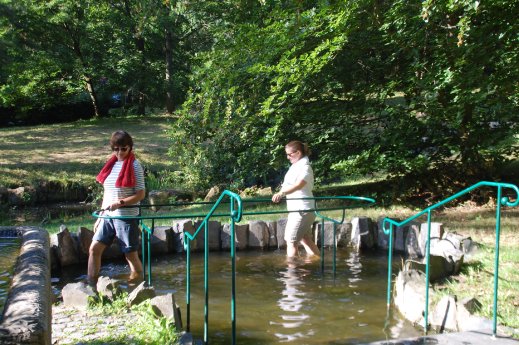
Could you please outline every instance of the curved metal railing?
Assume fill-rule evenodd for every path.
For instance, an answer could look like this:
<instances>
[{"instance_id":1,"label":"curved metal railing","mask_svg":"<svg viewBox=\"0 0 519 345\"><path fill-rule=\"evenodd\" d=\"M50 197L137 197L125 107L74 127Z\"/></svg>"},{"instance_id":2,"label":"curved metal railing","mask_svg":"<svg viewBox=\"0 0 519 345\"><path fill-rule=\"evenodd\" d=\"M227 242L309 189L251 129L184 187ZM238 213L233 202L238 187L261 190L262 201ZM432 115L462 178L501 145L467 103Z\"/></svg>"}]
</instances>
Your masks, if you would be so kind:
<instances>
[{"instance_id":1,"label":"curved metal railing","mask_svg":"<svg viewBox=\"0 0 519 345\"><path fill-rule=\"evenodd\" d=\"M388 311L391 300L391 287L392 265L393 239L394 226L400 227L421 216L427 213L427 236L425 249L426 269L426 282L424 318L424 331L427 332L428 328L429 283L429 267L430 245L431 219L431 212L447 203L480 187L488 186L497 188L496 223L496 238L494 268L494 284L493 307L493 335L495 338L497 326L497 311L498 289L499 259L499 246L500 230L501 206L514 207L519 204L519 188L515 185L507 183L501 183L482 181L469 187L434 205L429 207L418 213L400 222L394 220L386 217L383 221L383 230L385 234L389 236L388 264L387 303ZM503 196L503 189L507 188L515 191L515 201L512 203L508 197ZM389 228L386 227L389 223Z\"/></svg>"},{"instance_id":2,"label":"curved metal railing","mask_svg":"<svg viewBox=\"0 0 519 345\"><path fill-rule=\"evenodd\" d=\"M143 234L142 243L143 279L150 285L152 284L151 263L151 237L154 231L156 220L204 218L194 233L184 232L183 236L186 253L186 301L187 305L186 320L186 330L190 332L191 300L191 242L195 240L204 228L204 289L205 293L204 316L204 344L208 344L209 312L209 272L208 267L209 245L208 222L211 217L229 217L231 224L230 231L231 271L231 312L232 334L232 344L236 344L236 304L235 299L236 291L235 268L235 223L240 221L244 215L258 215L283 214L300 211L275 210L257 211L244 211L243 204L249 203L255 205L272 203L271 198L242 199L235 193L225 190L216 202L180 202L169 204L160 204L131 206L127 207L137 207L141 210L148 208L156 209L163 207L213 205L209 212L188 214L166 215L150 214L135 216L124 216L112 217L99 214L100 210L92 213L92 216L100 218L127 219L139 219ZM334 277L336 272L336 227L344 222L346 209L369 206L375 203L374 199L365 197L349 196L329 196L327 197L299 198L294 200L315 200L315 209L303 210L307 212L314 212L321 220L321 269L324 273L324 220L333 221L333 271ZM321 212L342 210L342 216L340 220L336 220L323 214ZM327 206L322 207L318 205L327 201L338 202L351 202L347 205ZM219 205L230 203L230 212L216 212ZM151 219L151 227L147 226L143 221ZM224 197L229 197L228 202Z\"/></svg>"},{"instance_id":3,"label":"curved metal railing","mask_svg":"<svg viewBox=\"0 0 519 345\"><path fill-rule=\"evenodd\" d=\"M190 292L190 271L191 266L190 255L191 251L190 246L191 241L195 240L202 227L204 228L204 290L205 294L204 319L204 344L208 343L209 288L208 255L209 257L209 244L208 221L213 215L225 196L229 196L231 200L230 205L230 209L231 227L230 231L231 241L231 268L232 272L231 279L231 319L233 344L235 344L236 324L236 305L235 301L236 289L235 264L236 260L235 255L235 223L240 221L242 217L242 202L240 197L235 193L225 190L220 196L193 235L184 231L184 247L186 251L187 259L186 275L187 283L186 291L187 309L187 331L190 332L190 301L191 297Z\"/></svg>"}]
</instances>

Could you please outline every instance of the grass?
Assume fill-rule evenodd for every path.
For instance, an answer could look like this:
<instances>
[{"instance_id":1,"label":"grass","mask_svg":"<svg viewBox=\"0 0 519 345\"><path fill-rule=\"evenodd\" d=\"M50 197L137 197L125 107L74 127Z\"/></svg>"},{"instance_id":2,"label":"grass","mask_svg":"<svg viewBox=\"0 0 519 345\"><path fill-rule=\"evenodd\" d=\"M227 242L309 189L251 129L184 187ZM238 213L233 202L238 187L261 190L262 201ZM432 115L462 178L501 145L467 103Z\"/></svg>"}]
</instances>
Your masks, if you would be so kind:
<instances>
[{"instance_id":1,"label":"grass","mask_svg":"<svg viewBox=\"0 0 519 345\"><path fill-rule=\"evenodd\" d=\"M178 344L178 334L174 328L174 323L170 320L164 317L158 317L154 312L148 300L130 308L127 303L128 293L123 293L112 302L104 298L90 304L87 313L94 319L98 319L94 317L115 317L119 316L126 321L124 325L126 331L122 332L118 329L113 329L107 332L111 327L104 322L87 323L78 334L69 334L68 338L77 338L71 343L75 344L87 335L100 333L110 335L105 335L88 342L88 344L115 344L154 345L169 345ZM131 318L126 315L131 313Z\"/></svg>"},{"instance_id":2,"label":"grass","mask_svg":"<svg viewBox=\"0 0 519 345\"><path fill-rule=\"evenodd\" d=\"M59 181L66 185L70 183L80 183L93 184L97 173L111 153L108 144L111 133L116 130L123 129L129 132L133 136L136 155L145 167L153 167L154 171L159 171L171 169L174 163L168 158L167 153L170 145L167 133L170 118L162 115L141 117L131 116L125 118L108 118L80 121L72 123L22 127L0 128L0 186L11 188L22 186L31 185L39 181Z\"/></svg>"}]
</instances>

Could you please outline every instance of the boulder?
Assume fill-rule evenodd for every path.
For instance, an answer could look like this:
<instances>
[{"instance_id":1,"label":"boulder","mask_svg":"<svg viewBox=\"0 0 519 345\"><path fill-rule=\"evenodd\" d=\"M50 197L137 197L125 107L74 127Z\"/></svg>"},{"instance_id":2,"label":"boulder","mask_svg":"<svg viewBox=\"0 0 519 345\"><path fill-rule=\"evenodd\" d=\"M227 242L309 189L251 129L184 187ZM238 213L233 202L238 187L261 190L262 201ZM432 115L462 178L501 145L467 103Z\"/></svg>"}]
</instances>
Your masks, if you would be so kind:
<instances>
[{"instance_id":1,"label":"boulder","mask_svg":"<svg viewBox=\"0 0 519 345\"><path fill-rule=\"evenodd\" d=\"M79 258L81 262L86 262L88 258L90 245L91 245L94 234L94 232L84 227L78 227L77 235L78 243L78 248Z\"/></svg>"},{"instance_id":2,"label":"boulder","mask_svg":"<svg viewBox=\"0 0 519 345\"><path fill-rule=\"evenodd\" d=\"M352 228L352 223L344 223L340 224L335 224L335 243L336 247L344 247L350 244ZM332 247L334 243L334 238L333 234L334 230L334 222L324 222L324 246ZM316 230L314 235L315 241L318 247L321 248L322 222L317 222L315 226Z\"/></svg>"},{"instance_id":3,"label":"boulder","mask_svg":"<svg viewBox=\"0 0 519 345\"><path fill-rule=\"evenodd\" d=\"M132 306L135 305L139 304L146 300L154 298L156 295L155 291L153 287L148 287L146 283L147 282L142 282L129 294L127 299L128 305Z\"/></svg>"},{"instance_id":4,"label":"boulder","mask_svg":"<svg viewBox=\"0 0 519 345\"><path fill-rule=\"evenodd\" d=\"M351 235L351 243L354 248L358 250L365 249L373 249L376 243L375 228L373 222L371 218L365 217L354 217L351 222L352 226Z\"/></svg>"},{"instance_id":5,"label":"boulder","mask_svg":"<svg viewBox=\"0 0 519 345\"><path fill-rule=\"evenodd\" d=\"M218 221L211 221L209 220L207 224L208 239L209 251L217 251L221 250L221 223ZM202 227L197 236L197 249L204 251L205 235L205 226L202 221L196 221L194 225L197 230L201 225Z\"/></svg>"},{"instance_id":6,"label":"boulder","mask_svg":"<svg viewBox=\"0 0 519 345\"><path fill-rule=\"evenodd\" d=\"M239 250L245 250L248 244L249 230L249 224L235 224L235 248ZM222 225L222 231L221 236L222 248L224 250L230 250L231 240L231 225L227 223Z\"/></svg>"},{"instance_id":7,"label":"boulder","mask_svg":"<svg viewBox=\"0 0 519 345\"><path fill-rule=\"evenodd\" d=\"M79 257L77 249L77 245L68 229L65 225L61 225L60 230L57 234L57 254L61 267L65 266L72 265L79 263Z\"/></svg>"},{"instance_id":8,"label":"boulder","mask_svg":"<svg viewBox=\"0 0 519 345\"><path fill-rule=\"evenodd\" d=\"M90 301L97 298L96 292L88 285L82 282L72 283L68 284L63 288L61 293L62 295L64 305L67 306L82 310L86 310Z\"/></svg>"},{"instance_id":9,"label":"boulder","mask_svg":"<svg viewBox=\"0 0 519 345\"><path fill-rule=\"evenodd\" d=\"M182 329L182 322L180 310L179 306L176 304L174 294L170 293L153 297L150 301L150 303L155 313L159 316L165 317L169 319L174 321L175 326L176 330L180 332Z\"/></svg>"},{"instance_id":10,"label":"boulder","mask_svg":"<svg viewBox=\"0 0 519 345\"><path fill-rule=\"evenodd\" d=\"M423 324L423 318L425 303L425 273L412 269L410 270L403 270L399 272L395 282L395 297L394 299L395 305L405 317L408 320L414 323L419 323ZM433 292L434 291L430 290L430 299Z\"/></svg>"},{"instance_id":11,"label":"boulder","mask_svg":"<svg viewBox=\"0 0 519 345\"><path fill-rule=\"evenodd\" d=\"M213 186L206 195L204 199L205 202L209 202L216 201L220 195L221 193L220 187L218 186Z\"/></svg>"},{"instance_id":12,"label":"boulder","mask_svg":"<svg viewBox=\"0 0 519 345\"><path fill-rule=\"evenodd\" d=\"M251 248L260 249L264 249L268 248L269 242L269 232L268 225L263 221L249 221L249 237L248 246Z\"/></svg>"},{"instance_id":13,"label":"boulder","mask_svg":"<svg viewBox=\"0 0 519 345\"><path fill-rule=\"evenodd\" d=\"M172 226L157 226L153 228L153 233L151 237L151 253L154 255L162 255L174 252L175 246L174 232Z\"/></svg>"},{"instance_id":14,"label":"boulder","mask_svg":"<svg viewBox=\"0 0 519 345\"><path fill-rule=\"evenodd\" d=\"M443 297L434 307L428 321L431 325L433 327L439 330L440 333L442 333L446 330L453 331L457 331L457 311L456 300L455 296L448 295Z\"/></svg>"},{"instance_id":15,"label":"boulder","mask_svg":"<svg viewBox=\"0 0 519 345\"><path fill-rule=\"evenodd\" d=\"M98 280L96 285L97 291L100 295L107 297L109 300L114 301L116 297L120 295L122 291L120 287L120 285L118 281L105 276L100 276Z\"/></svg>"},{"instance_id":16,"label":"boulder","mask_svg":"<svg viewBox=\"0 0 519 345\"><path fill-rule=\"evenodd\" d=\"M278 246L277 233L277 222L273 221L267 221L266 223L268 228L269 236L269 240L268 247L271 249L277 248Z\"/></svg>"},{"instance_id":17,"label":"boulder","mask_svg":"<svg viewBox=\"0 0 519 345\"><path fill-rule=\"evenodd\" d=\"M421 249L426 246L420 243L420 224L413 222L409 222L407 234L405 241L405 253L409 256L413 258L419 258L425 256Z\"/></svg>"},{"instance_id":18,"label":"boulder","mask_svg":"<svg viewBox=\"0 0 519 345\"><path fill-rule=\"evenodd\" d=\"M164 205L169 203L169 199L170 195L167 191L155 190L153 190L148 193L148 197L150 205L152 205L151 210L155 212L157 212L160 208L159 204L160 205Z\"/></svg>"},{"instance_id":19,"label":"boulder","mask_svg":"<svg viewBox=\"0 0 519 345\"><path fill-rule=\"evenodd\" d=\"M431 245L432 247L433 242L440 240L442 238L444 231L443 224L441 223L431 222L430 233ZM428 227L428 223L422 223L420 227L420 235L419 244L421 253L426 254L426 246Z\"/></svg>"},{"instance_id":20,"label":"boulder","mask_svg":"<svg viewBox=\"0 0 519 345\"><path fill-rule=\"evenodd\" d=\"M287 220L286 218L284 219L279 219L276 223L276 232L277 244L277 248L280 249L286 248L286 240L284 239L286 224L287 224Z\"/></svg>"},{"instance_id":21,"label":"boulder","mask_svg":"<svg viewBox=\"0 0 519 345\"><path fill-rule=\"evenodd\" d=\"M184 232L188 233L192 235L194 234L196 230L192 221L188 219L184 220L180 220L173 223L173 230L176 235L174 239L174 245L173 243L174 248L173 250L178 253L183 252L185 244ZM194 238L196 239L190 241L190 247L191 251L197 250L197 245L198 239Z\"/></svg>"}]
</instances>

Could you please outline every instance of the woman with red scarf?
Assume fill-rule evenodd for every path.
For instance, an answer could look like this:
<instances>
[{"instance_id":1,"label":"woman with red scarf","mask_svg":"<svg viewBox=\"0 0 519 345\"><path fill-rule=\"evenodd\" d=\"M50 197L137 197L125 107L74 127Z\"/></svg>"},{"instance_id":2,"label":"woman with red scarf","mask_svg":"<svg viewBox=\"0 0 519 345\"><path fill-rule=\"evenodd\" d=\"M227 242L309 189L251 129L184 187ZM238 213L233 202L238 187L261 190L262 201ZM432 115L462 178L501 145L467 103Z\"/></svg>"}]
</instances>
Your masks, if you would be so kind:
<instances>
[{"instance_id":1,"label":"woman with red scarf","mask_svg":"<svg viewBox=\"0 0 519 345\"><path fill-rule=\"evenodd\" d=\"M113 133L110 140L111 149L113 153L96 178L99 183L103 184L104 192L102 206L103 216L118 217L125 217L121 219L113 218L98 218L95 227L96 231L89 250L88 267L88 284L94 287L97 283L100 270L102 253L116 238L129 265L131 273L128 281L133 281L139 278L142 271L142 264L138 254L140 230L138 226L138 219L131 219L130 217L139 215L139 207L128 207L138 205L145 195L144 173L141 165L135 158L133 151L133 141L131 136L125 131L120 130Z\"/></svg>"}]
</instances>

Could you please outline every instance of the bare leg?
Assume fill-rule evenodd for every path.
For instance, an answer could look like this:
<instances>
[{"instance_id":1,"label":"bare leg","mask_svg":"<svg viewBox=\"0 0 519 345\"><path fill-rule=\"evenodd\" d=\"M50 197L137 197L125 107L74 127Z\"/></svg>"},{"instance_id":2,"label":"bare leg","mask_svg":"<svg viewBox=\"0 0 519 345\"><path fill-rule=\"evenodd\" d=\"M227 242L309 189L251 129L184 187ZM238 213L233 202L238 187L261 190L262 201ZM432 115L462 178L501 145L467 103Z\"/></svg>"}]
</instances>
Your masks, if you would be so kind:
<instances>
[{"instance_id":1,"label":"bare leg","mask_svg":"<svg viewBox=\"0 0 519 345\"><path fill-rule=\"evenodd\" d=\"M312 241L308 235L305 235L300 241L302 245L303 245L308 256L320 256L320 251L314 241Z\"/></svg>"},{"instance_id":2,"label":"bare leg","mask_svg":"<svg viewBox=\"0 0 519 345\"><path fill-rule=\"evenodd\" d=\"M297 243L295 242L287 242L287 257L294 257L298 255L298 250Z\"/></svg>"},{"instance_id":3,"label":"bare leg","mask_svg":"<svg viewBox=\"0 0 519 345\"><path fill-rule=\"evenodd\" d=\"M93 241L89 249L88 265L87 274L88 283L95 286L97 282L99 275L101 263L101 257L103 253L107 246L101 242L97 241Z\"/></svg>"},{"instance_id":4,"label":"bare leg","mask_svg":"<svg viewBox=\"0 0 519 345\"><path fill-rule=\"evenodd\" d=\"M135 280L139 278L142 274L143 268L138 253L138 251L133 251L128 253L127 254L126 252L125 257L130 267L131 272L130 275L129 280Z\"/></svg>"}]
</instances>

